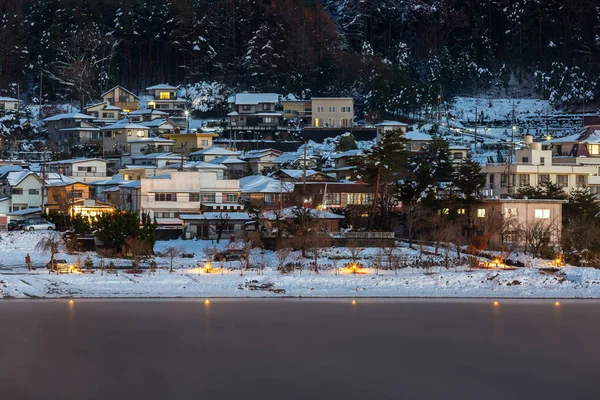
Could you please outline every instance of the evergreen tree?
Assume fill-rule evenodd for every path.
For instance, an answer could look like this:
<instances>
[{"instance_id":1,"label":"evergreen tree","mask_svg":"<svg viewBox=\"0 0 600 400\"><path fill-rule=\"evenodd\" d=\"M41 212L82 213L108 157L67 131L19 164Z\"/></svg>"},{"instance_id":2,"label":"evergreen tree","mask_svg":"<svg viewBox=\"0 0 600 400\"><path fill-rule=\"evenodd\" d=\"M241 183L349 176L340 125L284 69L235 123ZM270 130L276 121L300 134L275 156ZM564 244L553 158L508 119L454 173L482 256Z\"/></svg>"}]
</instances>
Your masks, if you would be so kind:
<instances>
[{"instance_id":1,"label":"evergreen tree","mask_svg":"<svg viewBox=\"0 0 600 400\"><path fill-rule=\"evenodd\" d=\"M471 237L473 225L472 208L482 197L481 191L484 187L486 182L486 178L485 174L481 173L481 166L469 156L465 161L457 167L453 175L452 183L459 196L459 201L465 207L467 238Z\"/></svg>"}]
</instances>

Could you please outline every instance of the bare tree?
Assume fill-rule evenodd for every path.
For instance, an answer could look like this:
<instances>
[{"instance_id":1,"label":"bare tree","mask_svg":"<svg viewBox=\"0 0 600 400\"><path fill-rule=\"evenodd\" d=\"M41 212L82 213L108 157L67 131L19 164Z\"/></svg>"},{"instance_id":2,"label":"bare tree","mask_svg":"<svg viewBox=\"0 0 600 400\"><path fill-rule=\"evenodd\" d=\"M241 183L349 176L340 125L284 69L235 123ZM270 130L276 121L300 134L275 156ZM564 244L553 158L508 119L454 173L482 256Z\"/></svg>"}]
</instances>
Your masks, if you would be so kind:
<instances>
[{"instance_id":1,"label":"bare tree","mask_svg":"<svg viewBox=\"0 0 600 400\"><path fill-rule=\"evenodd\" d=\"M59 234L55 233L43 237L36 245L36 249L40 251L49 251L51 254L50 264L51 266L51 271L55 270L55 264L54 262L55 256L59 251L62 243L62 239Z\"/></svg>"},{"instance_id":2,"label":"bare tree","mask_svg":"<svg viewBox=\"0 0 600 400\"><path fill-rule=\"evenodd\" d=\"M183 248L170 246L165 249L164 254L164 255L170 259L170 271L172 274L173 270L173 260L181 255L185 251L182 249Z\"/></svg>"},{"instance_id":3,"label":"bare tree","mask_svg":"<svg viewBox=\"0 0 600 400\"><path fill-rule=\"evenodd\" d=\"M138 237L131 236L125 240L125 244L127 249L132 255L134 261L133 266L134 273L139 273L139 257L148 254L150 251L150 247L146 241Z\"/></svg>"},{"instance_id":4,"label":"bare tree","mask_svg":"<svg viewBox=\"0 0 600 400\"><path fill-rule=\"evenodd\" d=\"M287 243L278 239L276 247L277 248L275 254L277 262L278 270L282 273L284 272L285 264L292 250L287 244Z\"/></svg>"},{"instance_id":5,"label":"bare tree","mask_svg":"<svg viewBox=\"0 0 600 400\"><path fill-rule=\"evenodd\" d=\"M555 224L551 221L548 221L541 219L525 225L523 230L525 242L528 249L534 256L541 257L546 251L552 243L556 228Z\"/></svg>"},{"instance_id":6,"label":"bare tree","mask_svg":"<svg viewBox=\"0 0 600 400\"><path fill-rule=\"evenodd\" d=\"M307 237L306 245L308 252L313 258L313 266L315 273L319 273L319 266L318 259L322 253L323 249L331 246L331 237L324 235L318 235L314 234Z\"/></svg>"},{"instance_id":7,"label":"bare tree","mask_svg":"<svg viewBox=\"0 0 600 400\"><path fill-rule=\"evenodd\" d=\"M350 253L352 261L352 264L356 265L360 256L365 249L359 246L359 243L355 240L352 240L348 241L347 247Z\"/></svg>"},{"instance_id":8,"label":"bare tree","mask_svg":"<svg viewBox=\"0 0 600 400\"><path fill-rule=\"evenodd\" d=\"M217 235L216 242L218 244L222 238L222 234L225 228L228 224L230 220L229 214L221 212L217 217L216 220L216 225L214 229L215 229Z\"/></svg>"}]
</instances>

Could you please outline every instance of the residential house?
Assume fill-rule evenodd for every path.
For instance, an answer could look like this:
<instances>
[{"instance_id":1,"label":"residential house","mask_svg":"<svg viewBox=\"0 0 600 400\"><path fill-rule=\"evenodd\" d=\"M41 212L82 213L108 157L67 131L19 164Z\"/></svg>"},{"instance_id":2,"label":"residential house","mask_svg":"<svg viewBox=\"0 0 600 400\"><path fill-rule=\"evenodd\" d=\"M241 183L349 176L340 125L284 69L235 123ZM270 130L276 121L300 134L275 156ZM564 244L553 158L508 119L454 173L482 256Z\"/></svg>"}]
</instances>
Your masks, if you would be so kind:
<instances>
[{"instance_id":1,"label":"residential house","mask_svg":"<svg viewBox=\"0 0 600 400\"><path fill-rule=\"evenodd\" d=\"M0 96L0 112L17 111L19 108L19 100L15 98Z\"/></svg>"},{"instance_id":2,"label":"residential house","mask_svg":"<svg viewBox=\"0 0 600 400\"><path fill-rule=\"evenodd\" d=\"M160 229L170 229L181 230L180 214L194 214L203 211L236 211L241 208L238 202L239 194L239 180L219 180L216 173L200 172L172 172L167 175L141 179L140 194L141 198L140 209L149 213L151 217L156 219Z\"/></svg>"},{"instance_id":3,"label":"residential house","mask_svg":"<svg viewBox=\"0 0 600 400\"><path fill-rule=\"evenodd\" d=\"M127 118L134 123L138 123L147 122L159 119L165 119L170 115L166 112L162 111L152 108L147 109L143 109L132 111L127 114Z\"/></svg>"},{"instance_id":4,"label":"residential house","mask_svg":"<svg viewBox=\"0 0 600 400\"><path fill-rule=\"evenodd\" d=\"M70 113L68 114L60 114L46 118L43 121L47 127L50 139L50 143L56 151L71 151L73 146L86 145L102 145L102 141L100 129L92 123L95 117L80 113Z\"/></svg>"},{"instance_id":5,"label":"residential house","mask_svg":"<svg viewBox=\"0 0 600 400\"><path fill-rule=\"evenodd\" d=\"M122 109L116 106L110 104L106 102L95 104L89 106L84 109L86 114L95 117L93 123L101 126L115 123L120 120L125 113Z\"/></svg>"},{"instance_id":6,"label":"residential house","mask_svg":"<svg viewBox=\"0 0 600 400\"><path fill-rule=\"evenodd\" d=\"M400 131L402 134L406 134L407 130L408 124L396 121L384 121L375 125L377 132L376 142L379 142L385 132L394 131Z\"/></svg>"},{"instance_id":7,"label":"residential house","mask_svg":"<svg viewBox=\"0 0 600 400\"><path fill-rule=\"evenodd\" d=\"M40 207L42 203L42 181L40 177L30 170L22 169L21 171L13 170L0 174L0 185L4 188L8 188L9 200L7 204L0 205L0 207L6 206L10 212ZM2 199L6 198L3 189Z\"/></svg>"},{"instance_id":8,"label":"residential house","mask_svg":"<svg viewBox=\"0 0 600 400\"><path fill-rule=\"evenodd\" d=\"M142 125L132 123L127 120L122 120L117 123L108 125L101 128L103 152L104 152L105 156L120 155L127 151L128 151L128 142L130 141L149 137L149 128Z\"/></svg>"},{"instance_id":9,"label":"residential house","mask_svg":"<svg viewBox=\"0 0 600 400\"><path fill-rule=\"evenodd\" d=\"M240 154L240 152L230 150L218 147L208 147L208 148L200 150L195 151L189 154L191 160L198 161L202 161L209 162L214 159L220 157L233 157L237 158Z\"/></svg>"},{"instance_id":10,"label":"residential house","mask_svg":"<svg viewBox=\"0 0 600 400\"><path fill-rule=\"evenodd\" d=\"M306 182L335 182L337 179L323 172L318 171L314 170L306 170L280 169L272 174L272 176L285 182L302 182L306 179Z\"/></svg>"},{"instance_id":11,"label":"residential house","mask_svg":"<svg viewBox=\"0 0 600 400\"><path fill-rule=\"evenodd\" d=\"M136 212L140 212L141 208L141 179L127 182L119 186L119 208L124 210Z\"/></svg>"},{"instance_id":12,"label":"residential house","mask_svg":"<svg viewBox=\"0 0 600 400\"><path fill-rule=\"evenodd\" d=\"M448 147L450 155L450 158L453 164L458 164L462 163L468 158L469 154L470 148L466 146L452 145Z\"/></svg>"},{"instance_id":13,"label":"residential house","mask_svg":"<svg viewBox=\"0 0 600 400\"><path fill-rule=\"evenodd\" d=\"M186 100L177 97L177 87L167 84L160 84L152 86L146 88L147 94L153 98L147 102L148 107L169 113L168 115L181 116L186 108Z\"/></svg>"},{"instance_id":14,"label":"residential house","mask_svg":"<svg viewBox=\"0 0 600 400\"><path fill-rule=\"evenodd\" d=\"M354 114L354 109L353 98L312 98L312 121L311 126L314 128L350 128L353 126Z\"/></svg>"},{"instance_id":15,"label":"residential house","mask_svg":"<svg viewBox=\"0 0 600 400\"><path fill-rule=\"evenodd\" d=\"M283 118L290 120L291 119L296 119L306 124L310 124L312 119L312 100L282 100L283 110Z\"/></svg>"},{"instance_id":16,"label":"residential house","mask_svg":"<svg viewBox=\"0 0 600 400\"><path fill-rule=\"evenodd\" d=\"M255 207L261 207L267 210L282 208L287 207L291 205L291 193L293 192L295 184L290 182L286 182L266 176L260 175L252 175L240 179L240 198L246 203L248 203Z\"/></svg>"},{"instance_id":17,"label":"residential house","mask_svg":"<svg viewBox=\"0 0 600 400\"><path fill-rule=\"evenodd\" d=\"M309 182L305 185L297 184L294 189L293 198L300 199L322 210L340 210L354 207L363 210L372 206L375 192L375 186L366 184L361 182L350 183L334 182L329 183L317 182Z\"/></svg>"},{"instance_id":18,"label":"residential house","mask_svg":"<svg viewBox=\"0 0 600 400\"><path fill-rule=\"evenodd\" d=\"M197 153L198 151L208 149L213 147L213 139L219 136L217 135L219 134L207 132L185 133L163 133L162 136L172 140L175 142L174 147L175 152L182 153L186 156ZM199 160L202 161L211 161L208 159L206 160Z\"/></svg>"},{"instance_id":19,"label":"residential house","mask_svg":"<svg viewBox=\"0 0 600 400\"><path fill-rule=\"evenodd\" d=\"M262 213L259 222L261 226L261 229L267 232L275 232L279 229L278 224L283 223L287 225L293 224L294 219L297 218L297 214L306 212L314 220L319 222L319 231L339 232L339 223L346 218L342 215L336 214L330 212L314 209L312 209L299 211L300 209L296 207L289 207L281 210L273 210Z\"/></svg>"},{"instance_id":20,"label":"residential house","mask_svg":"<svg viewBox=\"0 0 600 400\"><path fill-rule=\"evenodd\" d=\"M330 173L334 173L338 179L348 180L352 178L352 172L355 167L352 162L364 156L363 150L359 149L356 149L334 154L330 157L334 160L334 167L330 168L324 169L324 172Z\"/></svg>"},{"instance_id":21,"label":"residential house","mask_svg":"<svg viewBox=\"0 0 600 400\"><path fill-rule=\"evenodd\" d=\"M584 127L582 131L576 134L560 138L552 139L545 143L550 145L549 150L551 150L555 163L600 165L600 125L592 125Z\"/></svg>"},{"instance_id":22,"label":"residential house","mask_svg":"<svg viewBox=\"0 0 600 400\"><path fill-rule=\"evenodd\" d=\"M181 168L181 164L172 164L167 167L159 168L153 165L135 165L129 164L118 170L118 174L123 176L124 181L134 181L155 176L169 174L169 173L179 171Z\"/></svg>"},{"instance_id":23,"label":"residential house","mask_svg":"<svg viewBox=\"0 0 600 400\"><path fill-rule=\"evenodd\" d=\"M227 166L217 163L198 161L186 161L183 165L183 171L213 172L217 174L217 179L231 179L227 173Z\"/></svg>"},{"instance_id":24,"label":"residential house","mask_svg":"<svg viewBox=\"0 0 600 400\"><path fill-rule=\"evenodd\" d=\"M134 139L127 141L128 151L131 157L133 157L154 153L172 153L175 141L159 137L144 137L146 138Z\"/></svg>"},{"instance_id":25,"label":"residential house","mask_svg":"<svg viewBox=\"0 0 600 400\"><path fill-rule=\"evenodd\" d=\"M231 235L242 236L244 229L248 222L252 221L252 216L245 212L206 212L202 214L180 214L180 218L183 224L183 239L190 239L194 238L199 239L217 239L219 236L219 231L221 231L221 238L228 239Z\"/></svg>"},{"instance_id":26,"label":"residential house","mask_svg":"<svg viewBox=\"0 0 600 400\"><path fill-rule=\"evenodd\" d=\"M126 89L121 86L116 86L101 95L102 99L109 104L117 107L121 109L125 112L135 111L139 109L139 97L134 94L130 91Z\"/></svg>"},{"instance_id":27,"label":"residential house","mask_svg":"<svg viewBox=\"0 0 600 400\"><path fill-rule=\"evenodd\" d=\"M419 152L423 151L425 147L433 141L433 139L431 135L422 132L416 131L410 131L405 133L405 136L408 141L407 146L407 150L413 152Z\"/></svg>"},{"instance_id":28,"label":"residential house","mask_svg":"<svg viewBox=\"0 0 600 400\"><path fill-rule=\"evenodd\" d=\"M319 161L321 157L317 154L313 154L311 149L310 153L307 150L306 160L303 153L302 148L295 152L286 152L277 157L273 161L277 166L278 169L285 168L283 169L303 168L306 161L306 168L311 169L316 169L319 165Z\"/></svg>"},{"instance_id":29,"label":"residential house","mask_svg":"<svg viewBox=\"0 0 600 400\"><path fill-rule=\"evenodd\" d=\"M275 160L283 153L279 150L268 148L270 149L256 150L249 151L240 156L240 159L244 160L247 164L247 169L253 173L251 174L259 174L273 171L278 168L278 164Z\"/></svg>"},{"instance_id":30,"label":"residential house","mask_svg":"<svg viewBox=\"0 0 600 400\"><path fill-rule=\"evenodd\" d=\"M167 152L165 153L154 153L142 155L131 156L131 164L129 165L135 166L139 165L148 166L153 166L157 168L181 168L185 160L182 156L171 152Z\"/></svg>"},{"instance_id":31,"label":"residential house","mask_svg":"<svg viewBox=\"0 0 600 400\"><path fill-rule=\"evenodd\" d=\"M128 182L120 175L116 174L109 179L100 180L89 182L90 199L92 199L111 204L114 206L119 206L119 186Z\"/></svg>"},{"instance_id":32,"label":"residential house","mask_svg":"<svg viewBox=\"0 0 600 400\"><path fill-rule=\"evenodd\" d=\"M221 156L208 161L208 163L220 165L226 167L226 179L237 179L241 178L246 174L247 170L246 166L247 166L246 162L235 157L227 156Z\"/></svg>"},{"instance_id":33,"label":"residential house","mask_svg":"<svg viewBox=\"0 0 600 400\"><path fill-rule=\"evenodd\" d=\"M504 197L508 196L520 187L529 186L537 186L543 182L550 181L561 186L568 193L575 188L590 187L595 194L600 192L599 166L575 164L555 163L556 159L552 157L552 150L542 150L542 143L532 141L532 136L527 136L525 140L526 148L516 151L516 161L511 164L505 163L489 163L482 165L482 172L486 174L486 189L483 193L488 197Z\"/></svg>"},{"instance_id":34,"label":"residential house","mask_svg":"<svg viewBox=\"0 0 600 400\"><path fill-rule=\"evenodd\" d=\"M69 211L75 200L85 199L89 199L90 197L89 185L77 179L61 174L53 172L45 173L46 177L44 198L46 205L46 209L52 211L70 212Z\"/></svg>"},{"instance_id":35,"label":"residential house","mask_svg":"<svg viewBox=\"0 0 600 400\"><path fill-rule=\"evenodd\" d=\"M233 112L228 113L228 129L235 130L275 130L280 124L282 117L281 113L275 109L279 103L279 95L274 93L240 93L227 99Z\"/></svg>"},{"instance_id":36,"label":"residential house","mask_svg":"<svg viewBox=\"0 0 600 400\"><path fill-rule=\"evenodd\" d=\"M55 172L80 179L81 181L96 180L99 178L107 176L107 161L99 158L74 158L76 159L71 159L48 162L45 164L49 171Z\"/></svg>"},{"instance_id":37,"label":"residential house","mask_svg":"<svg viewBox=\"0 0 600 400\"><path fill-rule=\"evenodd\" d=\"M532 232L538 230L538 234L545 232L549 233L551 238L551 242L556 245L560 241L562 226L562 207L565 200L527 199L487 199L476 205L475 216L475 225L482 227L489 224L485 221L495 215L503 218L504 221L511 220L516 229ZM497 232L490 240L499 242L500 238ZM503 239L509 242L514 239L509 235Z\"/></svg>"}]
</instances>

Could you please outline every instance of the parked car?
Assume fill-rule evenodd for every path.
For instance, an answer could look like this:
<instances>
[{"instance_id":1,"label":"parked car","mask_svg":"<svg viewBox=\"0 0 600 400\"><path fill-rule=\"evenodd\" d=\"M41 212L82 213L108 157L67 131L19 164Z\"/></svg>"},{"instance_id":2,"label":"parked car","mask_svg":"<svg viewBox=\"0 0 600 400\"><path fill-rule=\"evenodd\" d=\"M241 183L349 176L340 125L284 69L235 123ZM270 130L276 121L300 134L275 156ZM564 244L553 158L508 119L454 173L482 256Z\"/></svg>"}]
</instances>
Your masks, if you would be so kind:
<instances>
[{"instance_id":1,"label":"parked car","mask_svg":"<svg viewBox=\"0 0 600 400\"><path fill-rule=\"evenodd\" d=\"M52 265L52 262L48 262L46 265L47 268L52 271L56 270L57 271L61 270L65 270L69 268L69 265L66 260L62 259L54 259Z\"/></svg>"},{"instance_id":2,"label":"parked car","mask_svg":"<svg viewBox=\"0 0 600 400\"><path fill-rule=\"evenodd\" d=\"M36 230L55 230L56 228L55 224L43 219L32 219L25 222L22 229L31 231Z\"/></svg>"},{"instance_id":3,"label":"parked car","mask_svg":"<svg viewBox=\"0 0 600 400\"><path fill-rule=\"evenodd\" d=\"M26 221L23 219L21 220L11 220L8 224L8 230L10 231L14 230L18 230L22 229L23 226Z\"/></svg>"}]
</instances>

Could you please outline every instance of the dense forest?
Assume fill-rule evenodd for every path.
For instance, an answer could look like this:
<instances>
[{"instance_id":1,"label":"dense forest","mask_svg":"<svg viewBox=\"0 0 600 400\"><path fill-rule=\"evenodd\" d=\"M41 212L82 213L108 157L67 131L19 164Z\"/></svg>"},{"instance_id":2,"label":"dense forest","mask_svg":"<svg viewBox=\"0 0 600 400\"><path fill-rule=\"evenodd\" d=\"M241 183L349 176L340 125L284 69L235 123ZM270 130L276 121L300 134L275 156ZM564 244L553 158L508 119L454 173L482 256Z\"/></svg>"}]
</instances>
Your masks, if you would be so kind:
<instances>
[{"instance_id":1,"label":"dense forest","mask_svg":"<svg viewBox=\"0 0 600 400\"><path fill-rule=\"evenodd\" d=\"M458 94L491 93L495 95L537 95L561 104L580 104L597 98L600 90L596 85L600 70L600 11L594 0L149 0L0 0L0 90L6 95L18 87L36 103L41 76L46 102L64 98L87 102L97 98L102 91L118 84L139 92L147 86L161 82L176 84L209 83L218 82L231 90L255 90L294 94L300 97L314 95L352 95L371 112L385 114L404 113L436 106Z\"/></svg>"}]
</instances>

